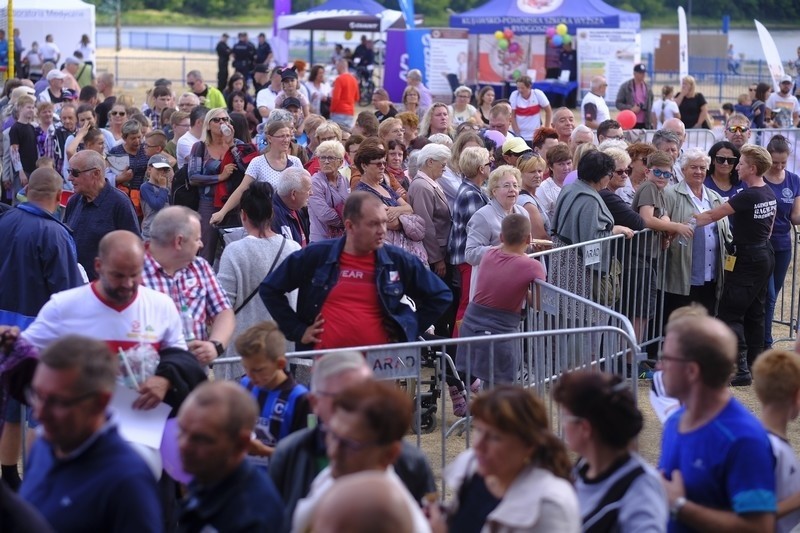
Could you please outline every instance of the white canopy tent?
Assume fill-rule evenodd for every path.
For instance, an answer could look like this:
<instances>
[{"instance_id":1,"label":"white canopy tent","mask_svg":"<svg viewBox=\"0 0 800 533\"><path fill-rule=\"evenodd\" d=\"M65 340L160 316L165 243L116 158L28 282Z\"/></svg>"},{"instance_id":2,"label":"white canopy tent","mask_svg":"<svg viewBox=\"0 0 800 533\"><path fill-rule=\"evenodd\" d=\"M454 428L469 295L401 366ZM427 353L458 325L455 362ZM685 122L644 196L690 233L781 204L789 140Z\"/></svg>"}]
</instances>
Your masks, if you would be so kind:
<instances>
[{"instance_id":1,"label":"white canopy tent","mask_svg":"<svg viewBox=\"0 0 800 533\"><path fill-rule=\"evenodd\" d=\"M95 6L80 0L14 0L13 7L13 26L20 30L20 36L24 48L29 50L33 40L41 45L45 40L46 34L52 34L56 45L60 48L63 58L73 53L78 47L82 35L87 34L94 44L95 38ZM4 24L8 24L7 2L3 2L0 12L0 19Z\"/></svg>"}]
</instances>

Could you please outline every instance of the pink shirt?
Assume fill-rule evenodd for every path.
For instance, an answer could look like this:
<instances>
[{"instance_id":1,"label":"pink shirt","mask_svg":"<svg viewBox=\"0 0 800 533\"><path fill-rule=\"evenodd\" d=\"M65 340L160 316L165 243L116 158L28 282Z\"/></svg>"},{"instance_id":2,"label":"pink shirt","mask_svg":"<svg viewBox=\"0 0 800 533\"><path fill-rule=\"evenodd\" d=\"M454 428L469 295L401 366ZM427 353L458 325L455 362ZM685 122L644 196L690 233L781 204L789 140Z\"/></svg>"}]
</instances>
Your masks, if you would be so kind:
<instances>
[{"instance_id":1,"label":"pink shirt","mask_svg":"<svg viewBox=\"0 0 800 533\"><path fill-rule=\"evenodd\" d=\"M499 248L493 248L484 255L481 261L475 292L473 299L475 303L496 309L512 312L516 312L520 310L530 284L537 279L546 280L546 273L544 267L539 261L528 257L506 253Z\"/></svg>"},{"instance_id":2,"label":"pink shirt","mask_svg":"<svg viewBox=\"0 0 800 533\"><path fill-rule=\"evenodd\" d=\"M647 95L646 86L644 83L638 84L634 82L634 102L640 106L640 108L644 107L647 101ZM646 112L640 109L636 116L637 123L646 123Z\"/></svg>"}]
</instances>

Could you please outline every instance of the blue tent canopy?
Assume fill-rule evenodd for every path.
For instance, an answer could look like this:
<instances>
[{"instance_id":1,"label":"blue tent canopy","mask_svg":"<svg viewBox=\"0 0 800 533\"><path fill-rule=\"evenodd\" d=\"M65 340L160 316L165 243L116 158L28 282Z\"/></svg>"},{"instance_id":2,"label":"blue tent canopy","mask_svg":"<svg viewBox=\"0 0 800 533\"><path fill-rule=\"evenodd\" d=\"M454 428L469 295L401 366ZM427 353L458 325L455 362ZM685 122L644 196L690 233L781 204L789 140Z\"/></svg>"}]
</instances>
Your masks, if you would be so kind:
<instances>
[{"instance_id":1,"label":"blue tent canopy","mask_svg":"<svg viewBox=\"0 0 800 533\"><path fill-rule=\"evenodd\" d=\"M391 10L373 0L328 0L328 1L302 12L285 15L281 15L278 19L278 29L302 29L315 30L364 31L381 32L391 27L406 27L401 11Z\"/></svg>"},{"instance_id":2,"label":"blue tent canopy","mask_svg":"<svg viewBox=\"0 0 800 533\"><path fill-rule=\"evenodd\" d=\"M532 35L544 34L547 28L563 23L567 25L570 34L574 34L577 28L619 28L640 30L640 14L617 9L599 0L492 0L477 8L460 14L450 15L450 26L456 28L466 28L473 34L488 34L508 27L518 35Z\"/></svg>"}]
</instances>

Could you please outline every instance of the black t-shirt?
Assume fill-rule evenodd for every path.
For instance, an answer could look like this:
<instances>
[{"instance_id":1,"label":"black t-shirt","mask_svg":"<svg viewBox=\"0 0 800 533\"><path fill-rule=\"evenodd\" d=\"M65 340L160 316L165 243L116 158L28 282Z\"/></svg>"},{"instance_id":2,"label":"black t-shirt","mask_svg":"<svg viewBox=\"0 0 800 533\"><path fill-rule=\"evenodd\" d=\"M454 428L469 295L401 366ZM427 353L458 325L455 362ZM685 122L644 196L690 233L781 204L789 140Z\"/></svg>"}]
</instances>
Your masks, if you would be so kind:
<instances>
[{"instance_id":1,"label":"black t-shirt","mask_svg":"<svg viewBox=\"0 0 800 533\"><path fill-rule=\"evenodd\" d=\"M679 109L682 121L687 129L695 126L699 118L701 110L701 107L707 103L702 93L697 92L694 97L685 97L679 106Z\"/></svg>"},{"instance_id":2,"label":"black t-shirt","mask_svg":"<svg viewBox=\"0 0 800 533\"><path fill-rule=\"evenodd\" d=\"M476 473L464 480L458 495L459 504L458 509L450 518L448 522L449 530L461 533L480 533L489 515L501 501L491 494L486 486L483 478Z\"/></svg>"},{"instance_id":3,"label":"black t-shirt","mask_svg":"<svg viewBox=\"0 0 800 533\"><path fill-rule=\"evenodd\" d=\"M378 118L379 122L382 122L389 118L395 117L398 113L396 109L393 105L390 105L389 109L385 115L379 111L377 111L373 114Z\"/></svg>"},{"instance_id":4,"label":"black t-shirt","mask_svg":"<svg viewBox=\"0 0 800 533\"><path fill-rule=\"evenodd\" d=\"M769 238L776 213L777 203L775 195L771 188L767 186L747 188L729 199L728 204L736 211L730 217L734 245L760 244L765 243Z\"/></svg>"},{"instance_id":5,"label":"black t-shirt","mask_svg":"<svg viewBox=\"0 0 800 533\"><path fill-rule=\"evenodd\" d=\"M257 64L265 63L267 59L272 52L271 47L268 42L264 42L259 44L257 48L256 54L256 58L255 60Z\"/></svg>"},{"instance_id":6,"label":"black t-shirt","mask_svg":"<svg viewBox=\"0 0 800 533\"><path fill-rule=\"evenodd\" d=\"M217 52L219 62L222 63L222 62L227 63L231 52L231 49L227 43L223 41L219 41L216 47L216 54Z\"/></svg>"},{"instance_id":7,"label":"black t-shirt","mask_svg":"<svg viewBox=\"0 0 800 533\"><path fill-rule=\"evenodd\" d=\"M97 115L98 127L103 128L107 127L108 123L108 116L110 112L116 101L116 96L109 96L96 106L95 110Z\"/></svg>"},{"instance_id":8,"label":"black t-shirt","mask_svg":"<svg viewBox=\"0 0 800 533\"><path fill-rule=\"evenodd\" d=\"M51 103L56 104L66 102L72 101L72 93L67 90L62 90L61 96L55 96L48 87L47 91L49 95Z\"/></svg>"},{"instance_id":9,"label":"black t-shirt","mask_svg":"<svg viewBox=\"0 0 800 533\"><path fill-rule=\"evenodd\" d=\"M253 64L256 54L256 50L254 45L248 41L238 41L232 48L232 53L234 57L233 65L236 69L241 71L244 70L248 71L252 69Z\"/></svg>"},{"instance_id":10,"label":"black t-shirt","mask_svg":"<svg viewBox=\"0 0 800 533\"><path fill-rule=\"evenodd\" d=\"M11 128L9 133L10 145L19 145L19 152L21 164L25 174L29 177L36 168L36 162L39 157L36 138L36 128L31 124L24 124L17 121Z\"/></svg>"}]
</instances>

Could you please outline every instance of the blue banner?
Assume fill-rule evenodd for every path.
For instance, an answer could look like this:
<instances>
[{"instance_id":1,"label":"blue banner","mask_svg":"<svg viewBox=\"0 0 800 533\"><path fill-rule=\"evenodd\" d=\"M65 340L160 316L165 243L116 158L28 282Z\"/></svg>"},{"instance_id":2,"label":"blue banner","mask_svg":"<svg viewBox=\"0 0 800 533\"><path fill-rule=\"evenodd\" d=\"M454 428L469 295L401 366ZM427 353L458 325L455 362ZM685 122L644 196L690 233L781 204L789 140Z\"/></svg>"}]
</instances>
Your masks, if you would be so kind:
<instances>
[{"instance_id":1,"label":"blue banner","mask_svg":"<svg viewBox=\"0 0 800 533\"><path fill-rule=\"evenodd\" d=\"M413 29L415 28L415 24L414 19L415 15L414 4L414 0L398 0L399 6L402 12L405 19L406 24L406 28Z\"/></svg>"}]
</instances>

